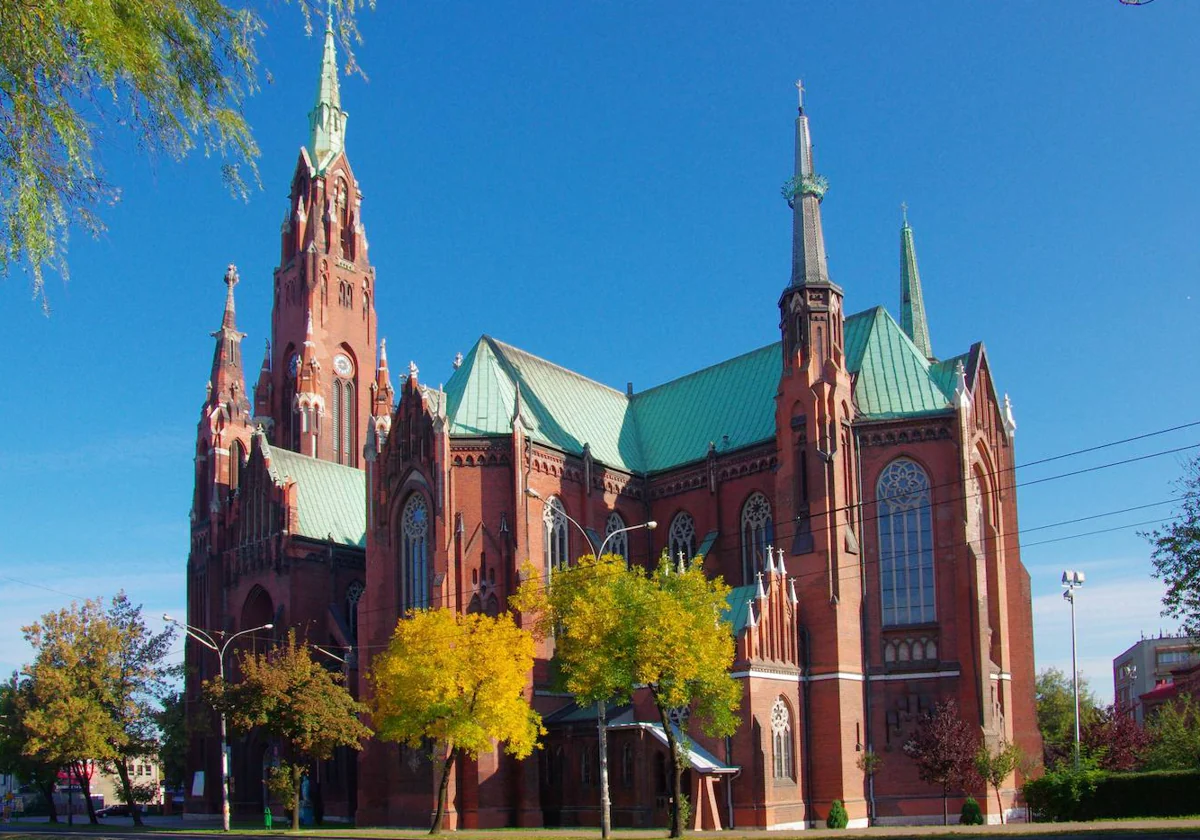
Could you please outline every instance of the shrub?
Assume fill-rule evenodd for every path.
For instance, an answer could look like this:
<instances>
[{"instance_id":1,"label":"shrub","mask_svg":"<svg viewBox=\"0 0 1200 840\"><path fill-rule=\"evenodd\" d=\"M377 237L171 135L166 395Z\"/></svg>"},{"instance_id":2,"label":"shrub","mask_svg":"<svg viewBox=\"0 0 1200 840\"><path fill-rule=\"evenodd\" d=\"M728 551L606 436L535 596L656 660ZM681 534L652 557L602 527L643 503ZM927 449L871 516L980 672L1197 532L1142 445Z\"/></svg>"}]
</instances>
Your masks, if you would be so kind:
<instances>
[{"instance_id":1,"label":"shrub","mask_svg":"<svg viewBox=\"0 0 1200 840\"><path fill-rule=\"evenodd\" d=\"M968 796L963 804L960 815L960 824L965 825L984 825L984 820L979 803L972 797Z\"/></svg>"},{"instance_id":2,"label":"shrub","mask_svg":"<svg viewBox=\"0 0 1200 840\"><path fill-rule=\"evenodd\" d=\"M848 815L841 800L834 800L831 805L828 817L826 823L826 827L830 829L842 829L847 827L848 823Z\"/></svg>"},{"instance_id":3,"label":"shrub","mask_svg":"<svg viewBox=\"0 0 1200 840\"><path fill-rule=\"evenodd\" d=\"M1022 787L1023 796L1037 819L1044 821L1069 821L1084 819L1085 805L1094 797L1096 787L1105 774L1091 766L1076 770L1072 768L1048 772L1040 778L1028 782Z\"/></svg>"},{"instance_id":4,"label":"shrub","mask_svg":"<svg viewBox=\"0 0 1200 840\"><path fill-rule=\"evenodd\" d=\"M1200 813L1200 770L1109 774L1090 768L1078 771L1066 770L1047 773L1041 778L1026 783L1023 789L1024 798L1038 819L1055 821L1084 820L1107 818L1183 816Z\"/></svg>"}]
</instances>

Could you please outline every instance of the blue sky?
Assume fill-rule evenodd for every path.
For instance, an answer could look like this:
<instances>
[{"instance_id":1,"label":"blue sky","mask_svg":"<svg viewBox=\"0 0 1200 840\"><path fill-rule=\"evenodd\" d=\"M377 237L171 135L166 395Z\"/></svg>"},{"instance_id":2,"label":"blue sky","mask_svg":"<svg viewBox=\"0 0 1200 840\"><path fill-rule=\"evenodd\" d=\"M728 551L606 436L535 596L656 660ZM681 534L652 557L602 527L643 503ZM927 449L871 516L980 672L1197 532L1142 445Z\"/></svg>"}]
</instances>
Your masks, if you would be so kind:
<instances>
[{"instance_id":1,"label":"blue sky","mask_svg":"<svg viewBox=\"0 0 1200 840\"><path fill-rule=\"evenodd\" d=\"M620 388L630 378L639 389L776 340L777 296L788 278L791 221L778 189L790 173L796 77L804 76L819 169L832 183L823 211L831 274L845 289L849 310L898 305L900 202L911 209L935 353L949 357L984 339L1000 386L1013 395L1020 463L1198 420L1196 319L1200 258L1200 75L1191 72L1200 5L1169 0L1134 9L1110 0L1088 3L406 3L383 1L361 20L365 41L357 53L370 79L343 78L350 158L365 193L363 213L378 279L378 319L395 368L414 358L428 384L449 378L452 358L484 331ZM272 77L246 109L262 148L262 188L243 204L222 191L217 158L146 161L127 134L105 136L99 153L123 200L103 213L110 230L96 242L79 233L70 241L71 282L49 281L50 318L43 317L20 274L0 284L8 345L18 363L0 401L9 430L0 447L0 671L16 667L28 655L17 628L76 596L110 595L122 586L151 613L182 612L194 435L223 300L225 264L239 266L238 311L249 359L257 360L269 324L270 284L288 185L316 87L320 40L305 38L297 9L271 6L261 56ZM1110 659L1146 632L1166 629L1144 539L1129 529L1027 547L1023 557L1033 577L1037 666L1069 667L1068 613L1057 582L1062 567L1084 568L1089 581L1079 600L1080 664L1102 697L1111 697ZM1184 452L1020 489L1020 523L1025 529L1170 499ZM1022 470L1025 481L1200 442L1200 427ZM1027 534L1028 543L1170 516L1170 504Z\"/></svg>"}]
</instances>

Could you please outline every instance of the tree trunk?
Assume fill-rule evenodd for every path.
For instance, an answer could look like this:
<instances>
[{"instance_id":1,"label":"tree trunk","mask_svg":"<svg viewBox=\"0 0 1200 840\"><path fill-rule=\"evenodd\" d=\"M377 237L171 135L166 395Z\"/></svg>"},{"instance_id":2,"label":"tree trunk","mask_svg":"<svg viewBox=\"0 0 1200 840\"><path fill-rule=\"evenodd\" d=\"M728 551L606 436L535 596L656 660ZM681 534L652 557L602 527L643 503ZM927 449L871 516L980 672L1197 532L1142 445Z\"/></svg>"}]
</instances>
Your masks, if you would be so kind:
<instances>
[{"instance_id":1,"label":"tree trunk","mask_svg":"<svg viewBox=\"0 0 1200 840\"><path fill-rule=\"evenodd\" d=\"M83 761L77 761L73 763L73 769L85 801L88 816L90 824L98 825L98 819L96 815L95 808L90 795L90 779L84 771L85 765Z\"/></svg>"},{"instance_id":2,"label":"tree trunk","mask_svg":"<svg viewBox=\"0 0 1200 840\"><path fill-rule=\"evenodd\" d=\"M440 834L446 811L448 789L450 774L458 754L457 748L451 748L448 753L443 766L442 776L440 781L435 816L429 832L431 835Z\"/></svg>"},{"instance_id":3,"label":"tree trunk","mask_svg":"<svg viewBox=\"0 0 1200 840\"><path fill-rule=\"evenodd\" d=\"M293 805L291 817L291 829L294 831L299 831L300 825L301 792L302 780L302 768L298 762L293 762L291 768L293 787Z\"/></svg>"},{"instance_id":4,"label":"tree trunk","mask_svg":"<svg viewBox=\"0 0 1200 840\"><path fill-rule=\"evenodd\" d=\"M143 826L143 821L139 810L135 801L132 783L129 774L128 766L124 758L119 755L115 762L124 800L132 816L134 825L138 827Z\"/></svg>"},{"instance_id":5,"label":"tree trunk","mask_svg":"<svg viewBox=\"0 0 1200 840\"><path fill-rule=\"evenodd\" d=\"M943 785L943 826L948 826L948 788Z\"/></svg>"},{"instance_id":6,"label":"tree trunk","mask_svg":"<svg viewBox=\"0 0 1200 840\"><path fill-rule=\"evenodd\" d=\"M1000 786L996 784L995 788L998 806L998 810L1002 825L1006 823L1004 811L1001 797Z\"/></svg>"},{"instance_id":7,"label":"tree trunk","mask_svg":"<svg viewBox=\"0 0 1200 840\"><path fill-rule=\"evenodd\" d=\"M683 769L679 760L679 746L671 725L667 709L660 703L655 695L656 704L668 743L672 782L672 789L670 819L670 838L682 838L684 829L681 806L682 800L682 775Z\"/></svg>"},{"instance_id":8,"label":"tree trunk","mask_svg":"<svg viewBox=\"0 0 1200 840\"><path fill-rule=\"evenodd\" d=\"M55 784L52 780L44 783L39 783L38 786L46 800L49 814L49 823L59 823L56 805L53 798Z\"/></svg>"}]
</instances>

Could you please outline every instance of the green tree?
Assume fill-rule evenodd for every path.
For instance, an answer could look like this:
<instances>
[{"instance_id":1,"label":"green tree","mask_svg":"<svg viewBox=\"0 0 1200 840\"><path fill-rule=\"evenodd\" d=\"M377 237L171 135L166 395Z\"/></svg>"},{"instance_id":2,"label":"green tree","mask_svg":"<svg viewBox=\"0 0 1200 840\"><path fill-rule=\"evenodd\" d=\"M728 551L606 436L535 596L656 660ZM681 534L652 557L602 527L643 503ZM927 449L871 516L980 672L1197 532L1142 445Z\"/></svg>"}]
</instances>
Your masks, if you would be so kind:
<instances>
[{"instance_id":1,"label":"green tree","mask_svg":"<svg viewBox=\"0 0 1200 840\"><path fill-rule=\"evenodd\" d=\"M90 822L98 823L90 797L90 761L104 762L118 759L117 747L126 737L112 711L118 702L117 686L120 682L121 641L119 629L110 621L100 600L90 600L43 616L40 621L22 629L34 652L34 661L22 670L28 680L31 703L23 718L29 737L25 746L26 753L48 764L69 768L85 797Z\"/></svg>"},{"instance_id":2,"label":"green tree","mask_svg":"<svg viewBox=\"0 0 1200 840\"><path fill-rule=\"evenodd\" d=\"M698 559L677 569L664 554L656 570L647 579L650 595L641 602L644 610L638 617L635 682L647 686L657 707L668 743L672 775L672 802L671 837L681 837L684 829L682 807L682 774L685 767L684 748L669 717L673 709L690 709L689 723L694 718L709 737L730 736L738 729L741 686L730 674L735 655L735 643L731 626L725 618L729 589L720 578L708 579Z\"/></svg>"},{"instance_id":3,"label":"green tree","mask_svg":"<svg viewBox=\"0 0 1200 840\"><path fill-rule=\"evenodd\" d=\"M993 746L986 743L981 743L974 757L976 771L979 777L995 791L998 809L1002 824L1006 822L1001 794L1001 787L1006 779L1021 765L1023 754L1019 746L1002 739Z\"/></svg>"},{"instance_id":4,"label":"green tree","mask_svg":"<svg viewBox=\"0 0 1200 840\"><path fill-rule=\"evenodd\" d=\"M1174 482L1180 497L1180 513L1174 519L1160 528L1140 534L1153 545L1152 558L1155 577L1163 581L1167 588L1163 596L1163 615L1180 620L1182 631L1193 638L1200 638L1200 455L1186 462L1182 476Z\"/></svg>"},{"instance_id":5,"label":"green tree","mask_svg":"<svg viewBox=\"0 0 1200 840\"><path fill-rule=\"evenodd\" d=\"M1150 743L1144 753L1146 770L1181 770L1200 769L1200 703L1188 695L1183 695L1157 709L1146 724L1150 735Z\"/></svg>"},{"instance_id":6,"label":"green tree","mask_svg":"<svg viewBox=\"0 0 1200 840\"><path fill-rule=\"evenodd\" d=\"M959 715L957 705L953 699L949 699L924 712L911 739L903 745L903 750L916 764L919 778L926 783L939 786L942 792L944 825L948 825L948 794L951 789L964 790L978 786L980 782L975 767L975 756L979 738L978 728L964 721Z\"/></svg>"},{"instance_id":7,"label":"green tree","mask_svg":"<svg viewBox=\"0 0 1200 840\"><path fill-rule=\"evenodd\" d=\"M179 788L184 784L186 773L187 738L186 715L186 706L182 694L177 691L168 694L161 698L161 708L157 714L157 724L161 737L159 742L158 753L164 780L170 788Z\"/></svg>"},{"instance_id":8,"label":"green tree","mask_svg":"<svg viewBox=\"0 0 1200 840\"><path fill-rule=\"evenodd\" d=\"M171 677L178 671L166 662L175 634L174 628L169 626L156 633L150 631L143 618L141 606L132 604L123 591L112 599L106 617L118 633L117 670L114 683L107 693L106 706L120 729L109 745L115 757L112 762L121 784L123 800L130 808L135 826L143 825L141 814L134 804L151 801L157 793L152 785L136 785L130 776L129 767L132 762L154 755L159 751L159 706L161 699L168 695Z\"/></svg>"},{"instance_id":9,"label":"green tree","mask_svg":"<svg viewBox=\"0 0 1200 840\"><path fill-rule=\"evenodd\" d=\"M46 800L49 810L49 821L56 824L58 820L53 795L57 782L59 765L45 758L43 754L28 747L31 735L25 724L25 717L33 702L30 681L14 674L8 683L0 685L0 773L10 774L38 789Z\"/></svg>"},{"instance_id":10,"label":"green tree","mask_svg":"<svg viewBox=\"0 0 1200 840\"><path fill-rule=\"evenodd\" d=\"M1038 673L1035 685L1038 724L1043 740L1043 757L1046 768L1054 768L1065 760L1072 760L1074 739L1074 698L1072 680L1058 668L1047 668ZM1081 731L1098 717L1097 702L1084 677L1079 675L1079 706Z\"/></svg>"},{"instance_id":11,"label":"green tree","mask_svg":"<svg viewBox=\"0 0 1200 840\"><path fill-rule=\"evenodd\" d=\"M370 677L374 688L373 720L382 739L417 748L431 740L441 752L442 764L436 811L429 834L441 833L450 774L464 755L474 759L498 742L504 743L506 752L519 759L528 757L545 731L526 697L526 683L533 664L533 640L530 633L517 627L508 613L495 618L480 614L463 615L447 609L413 611L400 619L387 649L373 660Z\"/></svg>"},{"instance_id":12,"label":"green tree","mask_svg":"<svg viewBox=\"0 0 1200 840\"><path fill-rule=\"evenodd\" d=\"M347 746L360 751L362 740L370 736L372 731L359 719L367 710L366 706L356 701L344 686L344 675L331 671L313 659L307 643L297 643L294 630L289 632L286 642L263 653L247 652L237 660L242 679L236 683L225 683L219 678L205 683L204 690L213 705L227 715L230 726L245 733L259 726L283 741L290 756L293 802L298 802L302 781L313 762L330 759L336 747ZM299 830L299 808L291 808L293 830Z\"/></svg>"},{"instance_id":13,"label":"green tree","mask_svg":"<svg viewBox=\"0 0 1200 840\"><path fill-rule=\"evenodd\" d=\"M68 230L74 224L95 235L104 228L97 209L120 198L118 189L108 181L94 154L98 138L131 130L140 150L180 159L199 144L205 154L218 153L226 160L222 175L235 194L246 195L246 176L256 183L258 149L243 114L243 103L257 88L256 40L265 27L252 6L219 0L124 0L120 2L0 0L0 242L0 274L7 274L14 265L24 265L31 275L33 295L45 304L44 273L49 268L67 277L65 254ZM354 69L351 44L359 40L354 14L364 0L334 0L339 19L338 31L350 69ZM311 12L309 0L297 0L307 23Z\"/></svg>"}]
</instances>

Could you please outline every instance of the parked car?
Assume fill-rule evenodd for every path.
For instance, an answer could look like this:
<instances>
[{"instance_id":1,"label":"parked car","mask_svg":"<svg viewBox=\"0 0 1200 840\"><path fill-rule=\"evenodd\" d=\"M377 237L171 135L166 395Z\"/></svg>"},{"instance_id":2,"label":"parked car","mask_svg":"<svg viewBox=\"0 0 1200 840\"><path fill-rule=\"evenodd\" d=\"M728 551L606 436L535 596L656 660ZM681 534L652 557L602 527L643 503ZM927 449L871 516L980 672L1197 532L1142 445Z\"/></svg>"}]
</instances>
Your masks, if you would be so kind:
<instances>
[{"instance_id":1,"label":"parked car","mask_svg":"<svg viewBox=\"0 0 1200 840\"><path fill-rule=\"evenodd\" d=\"M117 816L131 816L131 812L129 806L123 803L119 803L97 810L96 813L98 817ZM135 806L140 813L145 813L145 806L140 804Z\"/></svg>"}]
</instances>

